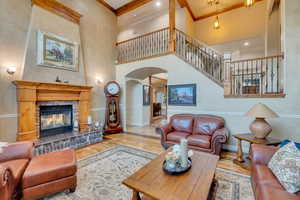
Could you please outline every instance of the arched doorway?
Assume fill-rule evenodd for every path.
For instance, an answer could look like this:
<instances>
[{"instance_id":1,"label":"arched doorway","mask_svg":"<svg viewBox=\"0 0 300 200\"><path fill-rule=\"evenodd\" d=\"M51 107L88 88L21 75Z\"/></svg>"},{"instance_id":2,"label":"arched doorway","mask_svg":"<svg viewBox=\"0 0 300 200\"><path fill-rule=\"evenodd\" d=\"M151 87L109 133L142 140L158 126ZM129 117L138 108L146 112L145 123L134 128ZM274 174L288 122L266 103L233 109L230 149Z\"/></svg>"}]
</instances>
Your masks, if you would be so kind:
<instances>
[{"instance_id":1,"label":"arched doorway","mask_svg":"<svg viewBox=\"0 0 300 200\"><path fill-rule=\"evenodd\" d=\"M159 137L154 130L156 126L160 124L163 120L167 118L167 71L163 69L155 67L147 67L134 70L126 75L125 88L126 88L125 103L126 121L124 125L126 126L126 130L133 133L138 134L156 137Z\"/></svg>"}]
</instances>

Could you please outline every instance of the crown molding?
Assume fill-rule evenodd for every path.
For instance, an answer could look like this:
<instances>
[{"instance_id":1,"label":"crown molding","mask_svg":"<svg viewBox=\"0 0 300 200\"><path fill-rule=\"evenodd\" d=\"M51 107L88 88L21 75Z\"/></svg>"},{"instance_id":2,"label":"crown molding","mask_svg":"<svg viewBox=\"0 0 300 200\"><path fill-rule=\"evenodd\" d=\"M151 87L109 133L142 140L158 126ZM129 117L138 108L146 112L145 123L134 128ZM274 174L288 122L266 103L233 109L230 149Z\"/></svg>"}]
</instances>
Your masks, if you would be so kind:
<instances>
[{"instance_id":1,"label":"crown molding","mask_svg":"<svg viewBox=\"0 0 300 200\"><path fill-rule=\"evenodd\" d=\"M81 14L68 7L67 7L61 3L55 0L32 0L32 5L35 5L40 7L44 9L62 17L74 23L79 24L80 24L80 19L82 16Z\"/></svg>"}]
</instances>

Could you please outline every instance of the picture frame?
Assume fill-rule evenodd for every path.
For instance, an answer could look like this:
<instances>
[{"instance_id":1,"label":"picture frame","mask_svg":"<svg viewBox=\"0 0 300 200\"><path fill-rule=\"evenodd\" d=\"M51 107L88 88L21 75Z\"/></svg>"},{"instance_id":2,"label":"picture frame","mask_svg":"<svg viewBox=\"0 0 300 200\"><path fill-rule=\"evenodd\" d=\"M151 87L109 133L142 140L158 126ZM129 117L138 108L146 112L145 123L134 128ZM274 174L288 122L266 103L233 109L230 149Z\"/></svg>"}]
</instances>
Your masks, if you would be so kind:
<instances>
[{"instance_id":1,"label":"picture frame","mask_svg":"<svg viewBox=\"0 0 300 200\"><path fill-rule=\"evenodd\" d=\"M196 84L182 84L180 85L168 85L168 105L181 106L196 106L197 95L196 91L197 87Z\"/></svg>"},{"instance_id":2,"label":"picture frame","mask_svg":"<svg viewBox=\"0 0 300 200\"><path fill-rule=\"evenodd\" d=\"M38 66L55 68L77 72L79 71L79 44L75 42L71 41L67 39L51 33L47 33L40 30L37 33L37 64Z\"/></svg>"},{"instance_id":3,"label":"picture frame","mask_svg":"<svg viewBox=\"0 0 300 200\"><path fill-rule=\"evenodd\" d=\"M146 85L143 85L143 105L145 106L150 105L150 86Z\"/></svg>"}]
</instances>

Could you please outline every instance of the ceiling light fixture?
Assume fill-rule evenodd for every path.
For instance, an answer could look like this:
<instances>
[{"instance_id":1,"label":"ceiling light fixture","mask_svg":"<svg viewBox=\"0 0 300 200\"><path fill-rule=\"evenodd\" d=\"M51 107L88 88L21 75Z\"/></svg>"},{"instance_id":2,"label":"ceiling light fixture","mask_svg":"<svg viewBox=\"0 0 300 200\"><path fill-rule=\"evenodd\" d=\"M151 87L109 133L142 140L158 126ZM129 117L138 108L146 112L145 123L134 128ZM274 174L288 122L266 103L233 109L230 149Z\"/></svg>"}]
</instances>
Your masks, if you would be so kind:
<instances>
[{"instance_id":1,"label":"ceiling light fixture","mask_svg":"<svg viewBox=\"0 0 300 200\"><path fill-rule=\"evenodd\" d=\"M255 4L255 0L245 0L245 7L249 8L250 7L254 5Z\"/></svg>"},{"instance_id":2,"label":"ceiling light fixture","mask_svg":"<svg viewBox=\"0 0 300 200\"><path fill-rule=\"evenodd\" d=\"M161 6L161 2L159 1L157 1L156 4L157 7Z\"/></svg>"},{"instance_id":3,"label":"ceiling light fixture","mask_svg":"<svg viewBox=\"0 0 300 200\"><path fill-rule=\"evenodd\" d=\"M217 16L215 21L214 22L214 29L219 29L220 28L220 24L218 16Z\"/></svg>"},{"instance_id":4,"label":"ceiling light fixture","mask_svg":"<svg viewBox=\"0 0 300 200\"><path fill-rule=\"evenodd\" d=\"M213 4L217 4L216 5L220 3L219 0L207 0L208 3L211 7Z\"/></svg>"},{"instance_id":5,"label":"ceiling light fixture","mask_svg":"<svg viewBox=\"0 0 300 200\"><path fill-rule=\"evenodd\" d=\"M248 42L244 42L244 46L249 46L251 44Z\"/></svg>"}]
</instances>

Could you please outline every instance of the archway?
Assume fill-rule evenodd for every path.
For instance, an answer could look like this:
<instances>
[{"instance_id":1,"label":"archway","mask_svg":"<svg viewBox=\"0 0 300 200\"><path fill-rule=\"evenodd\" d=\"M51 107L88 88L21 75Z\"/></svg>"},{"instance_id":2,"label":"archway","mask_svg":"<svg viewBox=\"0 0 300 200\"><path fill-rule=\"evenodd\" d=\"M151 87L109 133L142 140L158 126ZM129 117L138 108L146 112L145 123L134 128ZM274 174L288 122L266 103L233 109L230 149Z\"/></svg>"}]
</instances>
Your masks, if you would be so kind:
<instances>
[{"instance_id":1,"label":"archway","mask_svg":"<svg viewBox=\"0 0 300 200\"><path fill-rule=\"evenodd\" d=\"M124 126L126 131L138 134L159 137L154 132L154 127L167 117L167 71L161 68L155 67L146 67L130 71L125 77L125 94L124 96L125 100L124 104L125 120ZM147 102L147 97L150 99Z\"/></svg>"}]
</instances>

